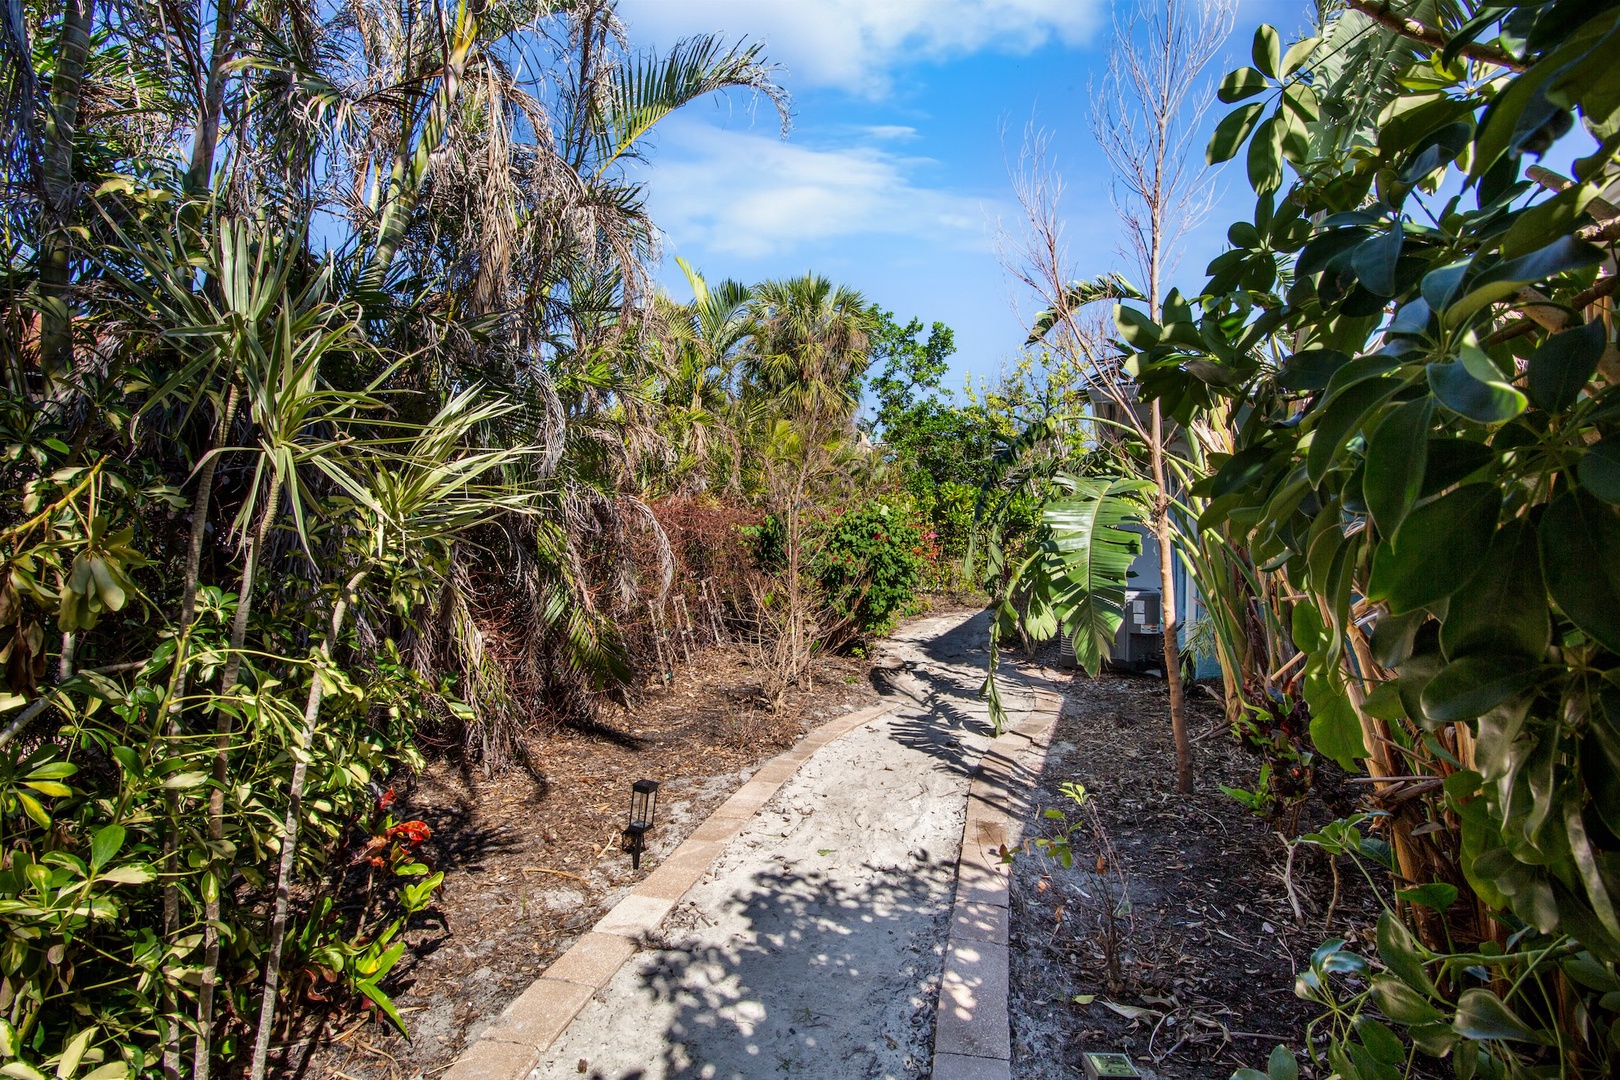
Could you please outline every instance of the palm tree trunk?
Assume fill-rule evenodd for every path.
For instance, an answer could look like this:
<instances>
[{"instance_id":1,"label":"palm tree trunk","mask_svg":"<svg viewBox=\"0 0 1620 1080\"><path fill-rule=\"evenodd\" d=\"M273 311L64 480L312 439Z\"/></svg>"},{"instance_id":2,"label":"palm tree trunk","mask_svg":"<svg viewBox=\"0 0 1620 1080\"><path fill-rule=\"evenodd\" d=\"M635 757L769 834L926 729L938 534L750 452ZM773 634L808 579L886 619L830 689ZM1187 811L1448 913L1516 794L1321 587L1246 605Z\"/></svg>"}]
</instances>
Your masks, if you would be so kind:
<instances>
[{"instance_id":1,"label":"palm tree trunk","mask_svg":"<svg viewBox=\"0 0 1620 1080\"><path fill-rule=\"evenodd\" d=\"M44 202L39 255L39 276L43 305L40 336L41 368L49 381L72 369L72 329L68 290L71 276L69 235L67 227L75 196L72 172L73 154L84 72L88 55L94 15L94 0L64 0L62 25L45 124L41 171Z\"/></svg>"},{"instance_id":2,"label":"palm tree trunk","mask_svg":"<svg viewBox=\"0 0 1620 1080\"><path fill-rule=\"evenodd\" d=\"M234 46L234 22L236 7L234 0L216 0L216 16L209 70L200 108L186 185L191 194L203 194L210 190L222 118L225 89L229 73L227 69Z\"/></svg>"},{"instance_id":3,"label":"palm tree trunk","mask_svg":"<svg viewBox=\"0 0 1620 1080\"><path fill-rule=\"evenodd\" d=\"M266 947L264 990L250 1071L251 1080L264 1080L275 1017L282 953L288 916L290 882L292 877L301 815L301 800L306 774L307 749L312 742L323 694L323 683L318 666L311 674L311 683L289 788L289 799L282 838L273 912ZM367 571L361 569L351 577L334 605L328 635L317 649L317 665L330 659L332 648L342 627L350 599L363 583Z\"/></svg>"}]
</instances>

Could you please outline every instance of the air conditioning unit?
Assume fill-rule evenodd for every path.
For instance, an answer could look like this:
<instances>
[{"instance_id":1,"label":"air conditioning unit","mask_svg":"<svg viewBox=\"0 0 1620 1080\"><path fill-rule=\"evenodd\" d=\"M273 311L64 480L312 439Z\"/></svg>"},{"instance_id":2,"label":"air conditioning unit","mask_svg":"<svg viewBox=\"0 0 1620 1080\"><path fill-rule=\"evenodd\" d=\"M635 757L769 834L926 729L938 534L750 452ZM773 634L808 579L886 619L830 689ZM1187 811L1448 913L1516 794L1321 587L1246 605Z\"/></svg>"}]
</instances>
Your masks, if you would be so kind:
<instances>
[{"instance_id":1,"label":"air conditioning unit","mask_svg":"<svg viewBox=\"0 0 1620 1080\"><path fill-rule=\"evenodd\" d=\"M1110 659L1115 665L1135 669L1162 667L1163 661L1161 592L1154 590L1127 590L1122 623L1116 636Z\"/></svg>"},{"instance_id":2,"label":"air conditioning unit","mask_svg":"<svg viewBox=\"0 0 1620 1080\"><path fill-rule=\"evenodd\" d=\"M1127 590L1122 622L1110 653L1110 662L1117 666L1140 670L1163 667L1161 593L1155 589L1143 590ZM1067 670L1077 668L1071 635L1065 632L1058 635L1060 665Z\"/></svg>"}]
</instances>

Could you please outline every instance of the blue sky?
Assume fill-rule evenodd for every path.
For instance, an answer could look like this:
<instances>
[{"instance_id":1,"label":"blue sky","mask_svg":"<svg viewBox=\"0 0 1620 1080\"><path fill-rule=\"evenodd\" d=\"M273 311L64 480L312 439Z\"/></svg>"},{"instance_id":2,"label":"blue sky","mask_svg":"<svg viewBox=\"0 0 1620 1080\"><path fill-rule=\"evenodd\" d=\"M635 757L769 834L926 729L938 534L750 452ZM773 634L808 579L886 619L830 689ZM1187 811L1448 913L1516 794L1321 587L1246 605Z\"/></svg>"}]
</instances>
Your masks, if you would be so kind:
<instances>
[{"instance_id":1,"label":"blue sky","mask_svg":"<svg viewBox=\"0 0 1620 1080\"><path fill-rule=\"evenodd\" d=\"M955 329L959 348L951 384L959 387L965 375L991 376L1017 353L1031 299L1015 293L996 256L996 225L1019 226L1006 165L1031 121L1051 133L1051 158L1066 180L1066 236L1077 271L1085 277L1125 266L1116 251L1120 233L1108 196L1108 171L1090 135L1088 85L1102 79L1114 10L1099 0L624 0L621 10L636 46L665 49L681 36L708 31L763 41L793 99L793 125L784 141L771 106L741 97L704 101L663 122L643 172L654 221L664 230L666 258L659 277L678 300L689 295L673 257L681 255L713 280L728 276L751 281L812 270L860 289L902 319L942 320ZM1191 281L1221 248L1227 223L1252 212L1252 196L1237 169L1215 176L1219 201L1203 228L1189 240L1178 277ZM1311 6L1291 0L1247 0L1213 74L1247 61L1253 29L1264 20L1287 34L1306 25Z\"/></svg>"}]
</instances>

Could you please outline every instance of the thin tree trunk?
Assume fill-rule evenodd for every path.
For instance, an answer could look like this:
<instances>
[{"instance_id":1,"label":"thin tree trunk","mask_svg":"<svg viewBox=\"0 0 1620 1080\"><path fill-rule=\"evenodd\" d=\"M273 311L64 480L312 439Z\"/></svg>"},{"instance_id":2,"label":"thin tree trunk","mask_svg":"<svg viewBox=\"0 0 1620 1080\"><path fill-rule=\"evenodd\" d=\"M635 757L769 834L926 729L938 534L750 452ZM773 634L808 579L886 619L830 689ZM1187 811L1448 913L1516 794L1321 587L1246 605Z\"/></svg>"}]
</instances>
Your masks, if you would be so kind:
<instances>
[{"instance_id":1,"label":"thin tree trunk","mask_svg":"<svg viewBox=\"0 0 1620 1080\"><path fill-rule=\"evenodd\" d=\"M1165 675L1169 691L1171 724L1175 744L1178 793L1191 794L1193 790L1193 771L1190 740L1187 732L1184 691L1180 674L1179 621L1175 594L1173 532L1170 517L1170 503L1164 457L1164 439L1162 415L1159 403L1156 399L1151 405L1151 463L1156 490L1153 524L1158 546L1161 587L1161 613Z\"/></svg>"},{"instance_id":2,"label":"thin tree trunk","mask_svg":"<svg viewBox=\"0 0 1620 1080\"><path fill-rule=\"evenodd\" d=\"M187 651L195 617L195 601L208 512L218 454L211 454L199 478L199 492L188 547L185 588L182 597L180 644L176 654L177 670L167 708L166 736L177 740L182 733L180 720L187 686ZM222 687L228 691L235 683L244 642L253 578L260 548L279 497L279 477L272 477L267 505L259 528L252 537L242 571L238 605L230 642L231 650ZM166 939L172 941L179 931L179 895L176 853L180 804L179 792L170 791L164 796L170 817L169 833L165 840L164 863L168 883L163 889L163 908ZM177 1002L168 1001L169 1026L165 1032L163 1062L165 1076L180 1076L179 1026L175 1019ZM236 408L237 394L234 385L227 397L226 413L215 426L214 450L223 446ZM217 891L211 904L205 895L205 913L212 907L211 919L218 919ZM220 709L218 723L228 734L231 722L229 714ZM214 960L217 971L217 933L211 925L205 928L205 938L215 936ZM212 1020L212 980L208 981L208 1017ZM217 796L222 797L221 791L210 792L210 807ZM199 1030L200 1043L209 1041L204 1029ZM199 1017L204 1005L199 997ZM218 761L214 767L218 779Z\"/></svg>"},{"instance_id":3,"label":"thin tree trunk","mask_svg":"<svg viewBox=\"0 0 1620 1080\"><path fill-rule=\"evenodd\" d=\"M39 254L39 277L43 306L40 337L41 366L47 380L53 380L72 369L72 326L68 291L71 275L68 225L75 196L72 171L73 153L83 81L94 17L94 0L64 0L63 19L46 118L41 168L44 202Z\"/></svg>"},{"instance_id":4,"label":"thin tree trunk","mask_svg":"<svg viewBox=\"0 0 1620 1080\"><path fill-rule=\"evenodd\" d=\"M1178 792L1185 795L1193 793L1193 770L1191 744L1187 729L1184 691L1180 675L1179 616L1175 593L1173 531L1170 515L1171 497L1165 458L1167 440L1160 401L1155 397L1150 406L1149 440L1150 464L1155 491L1152 522L1158 546L1161 593L1162 648L1169 699L1170 718L1175 749ZM1162 119L1158 142L1159 158L1155 168L1155 191L1150 203L1150 234L1148 240L1149 297L1150 317L1156 322L1162 318L1162 278L1165 251L1164 192L1160 184L1165 173L1163 154L1166 144Z\"/></svg>"},{"instance_id":5,"label":"thin tree trunk","mask_svg":"<svg viewBox=\"0 0 1620 1080\"><path fill-rule=\"evenodd\" d=\"M70 631L63 634L58 669L58 682L64 682L74 674L75 668L75 655L77 640L77 636L75 632Z\"/></svg>"},{"instance_id":6,"label":"thin tree trunk","mask_svg":"<svg viewBox=\"0 0 1620 1080\"><path fill-rule=\"evenodd\" d=\"M277 511L282 483L280 475L274 475L269 485L264 509L258 529L252 535L240 578L238 602L229 639L229 653L221 682L222 692L228 692L239 680L242 656L251 607L251 593L255 584L256 572L263 546Z\"/></svg>"},{"instance_id":7,"label":"thin tree trunk","mask_svg":"<svg viewBox=\"0 0 1620 1080\"><path fill-rule=\"evenodd\" d=\"M186 641L195 620L195 603L215 472L219 456L228 440L238 400L237 386L230 386L223 412L217 422L211 452L200 471L186 566L185 589L182 599L181 628ZM220 916L220 893L226 885L218 866L210 867L212 885L205 883L204 963L199 987L197 1037L193 1062L193 1080L208 1080L211 1069L211 1030L213 1019L213 1004L220 948L217 927ZM217 710L215 754L213 766L214 785L208 796L208 837L215 852L223 838L224 788L228 780L229 746L233 720L228 710ZM183 698L186 674L183 667L179 674L179 698ZM176 662L185 663L183 649ZM263 527L255 542L262 542Z\"/></svg>"},{"instance_id":8,"label":"thin tree trunk","mask_svg":"<svg viewBox=\"0 0 1620 1080\"><path fill-rule=\"evenodd\" d=\"M312 741L323 694L323 681L318 667L313 672L289 788L289 800L281 843L274 905L266 951L264 990L250 1071L251 1080L264 1080L275 1017L283 946L288 916L290 882L293 874L301 814L301 800L306 774L307 749ZM352 575L334 605L328 635L318 648L317 663L328 661L344 620L349 602L364 580L367 571L361 570Z\"/></svg>"}]
</instances>

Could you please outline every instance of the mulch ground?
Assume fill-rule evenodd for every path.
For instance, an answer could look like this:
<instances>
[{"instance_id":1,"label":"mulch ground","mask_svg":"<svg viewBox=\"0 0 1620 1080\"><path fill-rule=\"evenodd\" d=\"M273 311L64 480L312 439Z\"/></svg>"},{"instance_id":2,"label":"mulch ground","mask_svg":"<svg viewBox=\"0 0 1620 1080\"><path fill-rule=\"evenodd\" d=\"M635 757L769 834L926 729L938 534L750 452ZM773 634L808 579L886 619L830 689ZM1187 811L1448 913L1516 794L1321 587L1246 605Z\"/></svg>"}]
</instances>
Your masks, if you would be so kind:
<instances>
[{"instance_id":1,"label":"mulch ground","mask_svg":"<svg viewBox=\"0 0 1620 1080\"><path fill-rule=\"evenodd\" d=\"M305 1027L286 1049L276 1075L357 1080L427 1080L445 1071L487 1020L496 1015L703 820L762 763L828 718L879 700L865 659L821 657L813 669L812 690L793 689L778 712L760 707L760 680L747 649L714 646L677 671L672 685L646 691L630 710L615 709L590 728L567 728L530 738L527 747L533 770L515 768L487 777L480 768L443 760L433 762L398 796L396 819L420 818L434 830L421 852L430 866L447 874L439 900L407 930L408 953L386 985L411 1031L407 1039L365 1013L308 1012ZM657 817L640 873L615 846L629 807L629 785L642 776L660 781Z\"/></svg>"},{"instance_id":2,"label":"mulch ground","mask_svg":"<svg viewBox=\"0 0 1620 1080\"><path fill-rule=\"evenodd\" d=\"M1345 867L1330 926L1326 921L1334 892L1332 868L1321 852L1301 847L1290 870L1279 826L1254 816L1219 787L1252 788L1260 762L1234 745L1210 696L1191 695L1189 727L1195 738L1196 794L1177 796L1166 686L1160 679L1107 673L1097 680L1064 675L1068 701L1053 742L1026 836L1055 838L1072 823L1072 869L1030 844L1016 862L1012 898L1013 1077L1024 1080L1082 1076L1082 1051L1117 1051L1129 1054L1145 1076L1226 1078L1239 1066L1260 1066L1279 1041L1298 1050L1313 1009L1293 994L1294 976L1324 939L1341 936L1366 947L1377 913L1365 884ZM1322 789L1305 804L1299 830L1305 833L1347 812L1354 795L1330 763L1322 771ZM1059 787L1074 780L1084 785L1096 815L1077 806ZM1062 823L1043 816L1050 807L1065 812Z\"/></svg>"}]
</instances>

